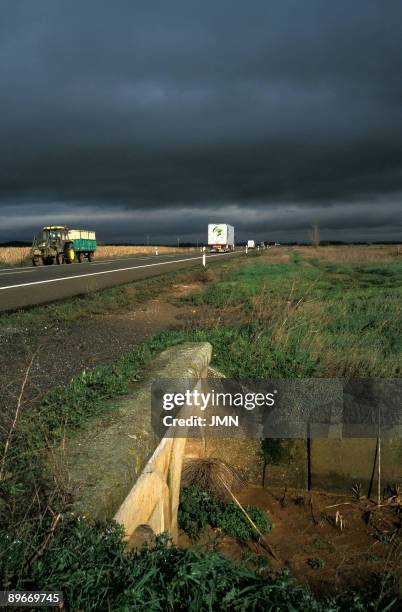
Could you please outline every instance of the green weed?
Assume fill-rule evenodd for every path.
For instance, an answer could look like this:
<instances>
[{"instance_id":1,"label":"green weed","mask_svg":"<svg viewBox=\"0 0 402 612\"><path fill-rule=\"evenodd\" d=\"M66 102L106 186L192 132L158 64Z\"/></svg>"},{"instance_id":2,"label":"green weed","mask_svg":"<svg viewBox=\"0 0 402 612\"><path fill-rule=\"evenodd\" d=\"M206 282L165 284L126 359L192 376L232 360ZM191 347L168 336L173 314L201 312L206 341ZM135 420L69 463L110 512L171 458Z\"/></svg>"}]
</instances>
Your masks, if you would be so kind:
<instances>
[{"instance_id":1,"label":"green weed","mask_svg":"<svg viewBox=\"0 0 402 612\"><path fill-rule=\"evenodd\" d=\"M326 565L325 564L324 560L318 557L314 557L316 558L310 558L307 560L307 564L314 569L320 569L324 567Z\"/></svg>"},{"instance_id":2,"label":"green weed","mask_svg":"<svg viewBox=\"0 0 402 612\"><path fill-rule=\"evenodd\" d=\"M0 584L3 589L47 591L62 590L66 609L86 612L112 610L120 612L137 611L199 612L218 610L229 612L280 610L323 612L375 610L392 612L399 609L400 601L393 585L374 577L366 590L349 592L337 598L317 599L306 587L295 582L286 570L274 578L265 572L256 573L243 563L234 563L218 553L178 548L170 543L165 535L159 536L153 548L144 547L139 551L126 552L121 526L114 524L93 524L81 518L63 515L58 528L47 542L41 554L36 553L44 541L39 536L14 540L0 531Z\"/></svg>"},{"instance_id":3,"label":"green weed","mask_svg":"<svg viewBox=\"0 0 402 612\"><path fill-rule=\"evenodd\" d=\"M247 540L255 537L255 531L238 506L231 502L225 502L212 497L207 493L194 486L182 489L178 514L179 525L182 530L194 540L198 539L208 525L214 528L218 528L230 535ZM262 533L266 533L271 530L272 525L264 511L252 506L246 505L245 508L254 522Z\"/></svg>"}]
</instances>

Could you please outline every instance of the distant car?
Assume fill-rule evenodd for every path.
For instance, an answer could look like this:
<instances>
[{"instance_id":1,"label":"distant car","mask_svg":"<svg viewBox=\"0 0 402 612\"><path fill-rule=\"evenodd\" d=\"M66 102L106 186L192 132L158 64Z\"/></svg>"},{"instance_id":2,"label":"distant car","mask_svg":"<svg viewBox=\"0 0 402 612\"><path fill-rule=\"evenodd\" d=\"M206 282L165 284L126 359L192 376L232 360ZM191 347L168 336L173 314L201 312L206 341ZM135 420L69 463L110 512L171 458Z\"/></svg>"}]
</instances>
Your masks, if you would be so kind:
<instances>
[{"instance_id":1,"label":"distant car","mask_svg":"<svg viewBox=\"0 0 402 612\"><path fill-rule=\"evenodd\" d=\"M255 241L253 240L248 240L247 245L248 249L254 249L255 247Z\"/></svg>"}]
</instances>

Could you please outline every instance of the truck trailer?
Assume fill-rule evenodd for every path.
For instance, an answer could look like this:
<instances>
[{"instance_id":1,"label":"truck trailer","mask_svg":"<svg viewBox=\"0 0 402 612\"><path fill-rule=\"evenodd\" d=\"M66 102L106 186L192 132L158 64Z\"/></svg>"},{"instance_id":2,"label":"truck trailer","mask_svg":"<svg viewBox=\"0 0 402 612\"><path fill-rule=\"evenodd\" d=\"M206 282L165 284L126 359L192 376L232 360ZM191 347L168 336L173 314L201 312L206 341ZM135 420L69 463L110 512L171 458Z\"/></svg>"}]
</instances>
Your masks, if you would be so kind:
<instances>
[{"instance_id":1,"label":"truck trailer","mask_svg":"<svg viewBox=\"0 0 402 612\"><path fill-rule=\"evenodd\" d=\"M234 250L234 227L230 225L226 224L208 224L208 244L210 252L226 252Z\"/></svg>"}]
</instances>

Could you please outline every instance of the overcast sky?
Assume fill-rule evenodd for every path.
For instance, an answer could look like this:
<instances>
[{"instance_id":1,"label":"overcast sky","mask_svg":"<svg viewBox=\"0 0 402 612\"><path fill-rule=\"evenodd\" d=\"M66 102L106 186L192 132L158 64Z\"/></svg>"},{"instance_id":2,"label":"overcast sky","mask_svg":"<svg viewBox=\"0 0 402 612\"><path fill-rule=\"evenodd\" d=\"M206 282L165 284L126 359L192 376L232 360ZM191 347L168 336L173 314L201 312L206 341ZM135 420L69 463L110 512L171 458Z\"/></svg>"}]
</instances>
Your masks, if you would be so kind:
<instances>
[{"instance_id":1,"label":"overcast sky","mask_svg":"<svg viewBox=\"0 0 402 612\"><path fill-rule=\"evenodd\" d=\"M189 0L179 1L125 0L3 0L0 5L0 241L31 238L38 227L50 222L97 229L100 241L143 241L148 234L151 242L206 240L207 222L228 222L236 226L238 238L306 241L310 223L319 220L322 238L342 240L401 240L402 220L402 2L373 0Z\"/></svg>"}]
</instances>

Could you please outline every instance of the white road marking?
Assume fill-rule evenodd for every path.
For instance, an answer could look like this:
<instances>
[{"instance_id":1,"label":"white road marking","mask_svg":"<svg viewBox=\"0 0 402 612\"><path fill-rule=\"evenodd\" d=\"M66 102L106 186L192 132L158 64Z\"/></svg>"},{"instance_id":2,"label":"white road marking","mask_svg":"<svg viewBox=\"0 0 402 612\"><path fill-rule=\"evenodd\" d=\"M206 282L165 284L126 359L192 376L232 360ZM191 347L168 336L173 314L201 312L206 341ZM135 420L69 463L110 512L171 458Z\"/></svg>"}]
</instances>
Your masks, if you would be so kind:
<instances>
[{"instance_id":1,"label":"white road marking","mask_svg":"<svg viewBox=\"0 0 402 612\"><path fill-rule=\"evenodd\" d=\"M116 258L108 260L98 260L94 262L83 262L92 266L95 265L100 265L109 263L113 263L117 261L129 261L134 259L137 260L147 260L156 256L152 254L144 257L135 255L121 258ZM0 268L0 274L7 271L14 272L21 270L21 271L44 270L49 270L49 266L24 266L22 267ZM176 254L162 254L161 256L168 256L172 257ZM53 265L54 269L58 269L58 265ZM72 265L80 265L79 262L76 262Z\"/></svg>"},{"instance_id":2,"label":"white road marking","mask_svg":"<svg viewBox=\"0 0 402 612\"><path fill-rule=\"evenodd\" d=\"M129 261L133 259L137 260L146 259L150 259L150 257L142 257L134 256L132 257L118 258L110 260L99 260L91 263L91 265L99 265L109 263L113 263L117 261ZM83 262L86 263L88 262Z\"/></svg>"},{"instance_id":3,"label":"white road marking","mask_svg":"<svg viewBox=\"0 0 402 612\"><path fill-rule=\"evenodd\" d=\"M0 268L0 270L1 272L6 271L26 270L36 268L33 266L23 266L21 267L4 268Z\"/></svg>"},{"instance_id":4,"label":"white road marking","mask_svg":"<svg viewBox=\"0 0 402 612\"><path fill-rule=\"evenodd\" d=\"M26 272L32 272L35 270L31 269L27 269L16 271L10 272L0 269L0 275L7 275L18 274L22 274Z\"/></svg>"},{"instance_id":5,"label":"white road marking","mask_svg":"<svg viewBox=\"0 0 402 612\"><path fill-rule=\"evenodd\" d=\"M32 286L33 285L44 284L58 282L97 275L111 274L117 272L150 267L196 260L198 259L202 259L202 256L197 256L183 259L152 263L153 264L145 264L138 266L134 266L117 269L98 272L94 272L83 274L79 274L67 277L37 281L2 287L0 287L0 291L9 289ZM227 255L238 254L240 252L232 252L230 253L226 253L220 254L220 257ZM206 258L215 257L217 255L207 255Z\"/></svg>"}]
</instances>

